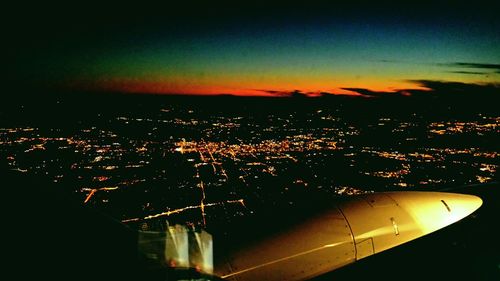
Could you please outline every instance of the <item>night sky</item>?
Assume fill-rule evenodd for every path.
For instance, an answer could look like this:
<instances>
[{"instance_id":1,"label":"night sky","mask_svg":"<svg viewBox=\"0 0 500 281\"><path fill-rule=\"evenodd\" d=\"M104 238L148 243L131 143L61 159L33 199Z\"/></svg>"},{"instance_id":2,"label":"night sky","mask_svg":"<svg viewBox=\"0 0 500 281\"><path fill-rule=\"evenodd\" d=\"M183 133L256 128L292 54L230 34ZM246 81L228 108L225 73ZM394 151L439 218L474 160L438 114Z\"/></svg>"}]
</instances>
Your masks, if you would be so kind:
<instances>
[{"instance_id":1,"label":"night sky","mask_svg":"<svg viewBox=\"0 0 500 281\"><path fill-rule=\"evenodd\" d=\"M34 88L54 89L67 91L172 94L218 94L271 96L343 94L370 96L377 94L414 95L421 92L463 88L498 92L500 77L500 21L498 3L473 1L467 4L462 3L427 1L399 4L384 2L337 4L332 1L328 4L311 2L307 5L253 4L234 6L224 4L188 2L182 5L92 5L74 4L66 6L40 4L36 6L13 7L6 20L9 27L7 40L9 69L7 77L13 89Z\"/></svg>"}]
</instances>

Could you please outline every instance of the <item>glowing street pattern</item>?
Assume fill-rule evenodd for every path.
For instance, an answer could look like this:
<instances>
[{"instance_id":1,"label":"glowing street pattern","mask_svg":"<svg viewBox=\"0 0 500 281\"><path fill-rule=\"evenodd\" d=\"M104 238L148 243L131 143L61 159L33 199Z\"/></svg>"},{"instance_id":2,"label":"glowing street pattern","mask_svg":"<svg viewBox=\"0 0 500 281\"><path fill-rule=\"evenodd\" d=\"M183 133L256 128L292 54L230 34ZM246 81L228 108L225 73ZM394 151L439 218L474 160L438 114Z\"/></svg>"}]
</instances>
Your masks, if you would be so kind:
<instances>
[{"instance_id":1,"label":"glowing street pattern","mask_svg":"<svg viewBox=\"0 0 500 281\"><path fill-rule=\"evenodd\" d=\"M196 209L200 209L204 210L205 207L220 206L222 206L226 204L241 204L244 208L245 206L244 201L243 199L240 199L236 200L229 200L221 202L210 203L204 204L206 203L201 203L198 205L188 206L156 214L147 216L143 218L134 218L126 219L122 220L123 223L140 221L143 220L148 220L171 215L181 213L188 210Z\"/></svg>"},{"instance_id":2,"label":"glowing street pattern","mask_svg":"<svg viewBox=\"0 0 500 281\"><path fill-rule=\"evenodd\" d=\"M85 200L84 199L84 204L89 202L90 200L97 191L107 191L116 190L119 188L116 186L112 186L114 187L107 187L92 189L90 189L90 191Z\"/></svg>"}]
</instances>

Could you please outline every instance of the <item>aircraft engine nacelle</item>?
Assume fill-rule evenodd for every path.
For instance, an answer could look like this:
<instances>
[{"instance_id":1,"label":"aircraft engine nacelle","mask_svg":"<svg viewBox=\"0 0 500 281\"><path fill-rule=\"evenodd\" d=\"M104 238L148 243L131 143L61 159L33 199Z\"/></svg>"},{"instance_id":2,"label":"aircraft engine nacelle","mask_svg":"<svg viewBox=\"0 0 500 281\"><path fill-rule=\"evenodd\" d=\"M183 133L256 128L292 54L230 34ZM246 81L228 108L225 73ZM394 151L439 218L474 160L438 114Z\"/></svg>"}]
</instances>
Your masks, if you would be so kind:
<instances>
[{"instance_id":1,"label":"aircraft engine nacelle","mask_svg":"<svg viewBox=\"0 0 500 281\"><path fill-rule=\"evenodd\" d=\"M302 280L323 274L361 259L415 239L451 224L469 215L481 206L482 201L478 196L437 192L388 192L353 196L328 210L294 226L282 232L232 251L216 262L215 273L223 279L243 281L248 280Z\"/></svg>"}]
</instances>

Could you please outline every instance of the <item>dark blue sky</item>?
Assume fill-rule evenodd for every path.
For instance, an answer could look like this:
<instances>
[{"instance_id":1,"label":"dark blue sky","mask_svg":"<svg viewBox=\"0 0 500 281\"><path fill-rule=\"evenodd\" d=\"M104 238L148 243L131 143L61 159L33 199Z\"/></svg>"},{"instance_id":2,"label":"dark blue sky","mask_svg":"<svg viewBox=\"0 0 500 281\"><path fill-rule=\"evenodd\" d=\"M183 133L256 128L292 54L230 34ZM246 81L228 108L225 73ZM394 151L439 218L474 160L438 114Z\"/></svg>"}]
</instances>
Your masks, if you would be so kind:
<instances>
[{"instance_id":1,"label":"dark blue sky","mask_svg":"<svg viewBox=\"0 0 500 281\"><path fill-rule=\"evenodd\" d=\"M321 93L360 94L354 88L383 92L396 92L407 89L428 89L427 84L418 81L455 82L478 85L498 84L500 80L500 22L494 2L480 1L461 3L453 1L383 2L354 1L347 4L328 2L310 2L299 5L280 3L225 4L189 2L182 5L137 3L130 6L123 4L89 5L83 4L17 7L15 16L7 19L13 27L11 44L14 62L11 74L15 83L28 83L72 90L189 94L269 95L299 91L313 96Z\"/></svg>"}]
</instances>

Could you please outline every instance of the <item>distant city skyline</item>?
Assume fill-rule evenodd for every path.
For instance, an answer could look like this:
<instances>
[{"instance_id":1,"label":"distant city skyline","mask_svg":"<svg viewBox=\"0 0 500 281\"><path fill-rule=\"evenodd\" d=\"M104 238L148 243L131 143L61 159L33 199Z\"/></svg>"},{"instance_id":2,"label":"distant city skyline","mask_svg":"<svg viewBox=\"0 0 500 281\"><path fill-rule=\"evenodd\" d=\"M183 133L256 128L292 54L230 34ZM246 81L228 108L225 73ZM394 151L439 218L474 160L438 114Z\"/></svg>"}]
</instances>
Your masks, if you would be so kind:
<instances>
[{"instance_id":1,"label":"distant city skyline","mask_svg":"<svg viewBox=\"0 0 500 281\"><path fill-rule=\"evenodd\" d=\"M430 90L457 89L498 89L500 78L500 22L491 4L480 2L467 5L443 2L436 3L423 1L416 5L387 3L348 5L324 4L303 6L253 5L230 7L204 4L179 7L153 7L121 10L108 7L96 9L89 7L79 10L45 8L39 13L25 13L25 23L19 24L13 52L16 61L11 73L14 83L39 85L50 88L79 91L203 95L227 94L245 96L317 96L332 94L371 96L378 93L387 94L412 95Z\"/></svg>"}]
</instances>

